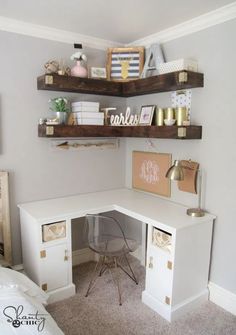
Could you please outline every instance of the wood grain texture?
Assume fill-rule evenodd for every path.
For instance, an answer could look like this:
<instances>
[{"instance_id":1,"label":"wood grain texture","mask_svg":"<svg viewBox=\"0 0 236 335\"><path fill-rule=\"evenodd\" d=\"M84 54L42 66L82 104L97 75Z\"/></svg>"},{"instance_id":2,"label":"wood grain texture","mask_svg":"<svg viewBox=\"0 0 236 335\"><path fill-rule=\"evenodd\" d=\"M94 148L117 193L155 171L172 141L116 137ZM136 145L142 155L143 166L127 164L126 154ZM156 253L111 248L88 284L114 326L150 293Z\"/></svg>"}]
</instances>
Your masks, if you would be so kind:
<instances>
[{"instance_id":1,"label":"wood grain texture","mask_svg":"<svg viewBox=\"0 0 236 335\"><path fill-rule=\"evenodd\" d=\"M81 78L69 76L60 76L56 74L51 75L53 82L52 84L45 83L46 75L38 76L37 85L38 90L45 90L58 91L82 93L100 95L127 97L156 93L165 92L198 87L203 87L204 83L203 74L189 71L178 71L170 73L154 76L142 79L138 79L125 82L118 82L100 79L85 78ZM179 74L183 72L187 74L187 82L179 82Z\"/></svg>"},{"instance_id":2,"label":"wood grain texture","mask_svg":"<svg viewBox=\"0 0 236 335\"><path fill-rule=\"evenodd\" d=\"M91 94L109 96L122 96L122 88L121 83L100 79L86 78L82 78L70 76L62 76L55 74L51 75L47 75L48 76L51 76L53 80L52 84L45 83L46 75L42 75L43 76L38 77L37 82L37 86L38 90L62 91L67 92L71 92Z\"/></svg>"},{"instance_id":3,"label":"wood grain texture","mask_svg":"<svg viewBox=\"0 0 236 335\"><path fill-rule=\"evenodd\" d=\"M122 88L122 96L127 97L149 94L154 93L166 92L199 87L203 87L204 81L203 74L194 72L186 71L177 71L170 73L159 75L137 80L135 80L123 83ZM179 73L187 73L187 82L179 82Z\"/></svg>"},{"instance_id":4,"label":"wood grain texture","mask_svg":"<svg viewBox=\"0 0 236 335\"><path fill-rule=\"evenodd\" d=\"M190 126L186 127L170 126L106 126L84 125L75 126L67 125L63 125L49 126L53 128L53 135L46 135L46 125L38 125L38 137L45 137L51 138L62 137L126 137L149 138L154 138L177 139L201 139L202 135L202 126ZM178 137L178 128L186 128L186 137L182 138Z\"/></svg>"}]
</instances>

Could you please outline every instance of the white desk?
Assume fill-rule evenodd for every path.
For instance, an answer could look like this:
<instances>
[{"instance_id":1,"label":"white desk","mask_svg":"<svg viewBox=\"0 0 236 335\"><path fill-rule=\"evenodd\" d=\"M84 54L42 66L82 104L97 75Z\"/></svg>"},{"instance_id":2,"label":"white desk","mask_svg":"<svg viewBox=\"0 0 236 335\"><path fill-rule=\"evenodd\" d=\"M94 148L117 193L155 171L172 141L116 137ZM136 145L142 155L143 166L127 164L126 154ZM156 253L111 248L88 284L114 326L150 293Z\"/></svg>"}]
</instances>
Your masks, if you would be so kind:
<instances>
[{"instance_id":1,"label":"white desk","mask_svg":"<svg viewBox=\"0 0 236 335\"><path fill-rule=\"evenodd\" d=\"M72 282L71 220L84 216L88 213L97 213L115 210L148 224L146 286L142 298L144 302L168 320L172 320L203 300L209 299L207 290L211 243L213 215L207 214L201 218L193 218L186 215L186 207L174 203L149 194L128 189L117 189L108 191L83 194L62 198L34 202L19 205L20 212L23 258L24 267L27 274L40 286L47 290L50 295L51 301L59 300L75 294L75 288ZM65 221L66 233L65 237L43 243L42 232L42 225L54 223L60 221ZM153 245L153 232L154 228L160 229L172 235L172 243L170 252Z\"/></svg>"}]
</instances>

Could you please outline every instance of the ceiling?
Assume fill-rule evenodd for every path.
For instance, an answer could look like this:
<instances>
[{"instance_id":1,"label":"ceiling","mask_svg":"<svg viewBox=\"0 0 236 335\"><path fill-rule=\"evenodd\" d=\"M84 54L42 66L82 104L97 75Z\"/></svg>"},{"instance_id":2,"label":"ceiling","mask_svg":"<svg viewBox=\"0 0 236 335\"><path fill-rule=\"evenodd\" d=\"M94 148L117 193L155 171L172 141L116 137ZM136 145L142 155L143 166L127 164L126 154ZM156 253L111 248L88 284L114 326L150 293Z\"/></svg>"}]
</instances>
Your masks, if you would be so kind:
<instances>
[{"instance_id":1,"label":"ceiling","mask_svg":"<svg viewBox=\"0 0 236 335\"><path fill-rule=\"evenodd\" d=\"M27 22L51 27L122 43L128 43L158 32L226 5L233 2L230 0L152 0L60 0L22 0L18 1L12 0L0 0L0 16L4 16L10 18Z\"/></svg>"}]
</instances>

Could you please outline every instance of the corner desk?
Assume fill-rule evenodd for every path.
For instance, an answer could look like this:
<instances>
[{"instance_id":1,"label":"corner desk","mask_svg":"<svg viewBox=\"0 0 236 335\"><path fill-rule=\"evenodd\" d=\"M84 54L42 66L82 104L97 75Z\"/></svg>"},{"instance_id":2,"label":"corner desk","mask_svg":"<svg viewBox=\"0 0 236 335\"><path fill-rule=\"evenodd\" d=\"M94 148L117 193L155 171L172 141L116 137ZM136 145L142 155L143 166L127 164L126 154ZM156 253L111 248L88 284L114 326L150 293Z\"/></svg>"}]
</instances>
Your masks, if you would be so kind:
<instances>
[{"instance_id":1,"label":"corner desk","mask_svg":"<svg viewBox=\"0 0 236 335\"><path fill-rule=\"evenodd\" d=\"M88 213L93 214L115 210L140 221L147 225L146 275L145 289L142 294L142 301L170 322L190 310L196 305L208 299L208 281L213 223L215 216L208 214L200 218L194 218L186 215L186 207L153 195L130 189L124 188L46 200L27 203L18 205L20 212L21 231L24 269L27 275L50 295L49 302L64 299L75 294L75 286L72 281L71 219L83 217ZM153 235L157 232L164 233L171 237L171 243L167 251L154 243ZM56 238L50 240L50 236L45 235L45 227L55 234Z\"/></svg>"}]
</instances>

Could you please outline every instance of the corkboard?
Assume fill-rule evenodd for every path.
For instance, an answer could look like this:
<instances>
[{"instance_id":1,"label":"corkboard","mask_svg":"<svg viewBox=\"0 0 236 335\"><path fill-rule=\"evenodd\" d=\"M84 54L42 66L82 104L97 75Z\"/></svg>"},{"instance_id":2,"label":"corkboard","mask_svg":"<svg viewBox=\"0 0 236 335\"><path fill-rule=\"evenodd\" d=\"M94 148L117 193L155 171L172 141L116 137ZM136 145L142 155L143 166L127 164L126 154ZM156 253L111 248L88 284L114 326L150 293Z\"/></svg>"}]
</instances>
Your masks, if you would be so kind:
<instances>
[{"instance_id":1,"label":"corkboard","mask_svg":"<svg viewBox=\"0 0 236 335\"><path fill-rule=\"evenodd\" d=\"M167 171L171 165L171 154L162 153L144 152L134 151L132 159L132 186L133 188L157 194L168 197L170 197L171 193L170 186L170 180L165 177Z\"/></svg>"},{"instance_id":2,"label":"corkboard","mask_svg":"<svg viewBox=\"0 0 236 335\"><path fill-rule=\"evenodd\" d=\"M199 167L199 163L191 161L183 160L182 159L181 164L183 168L184 176L184 180L180 181L178 181L178 186L179 190L196 194L197 192L197 176Z\"/></svg>"}]
</instances>

